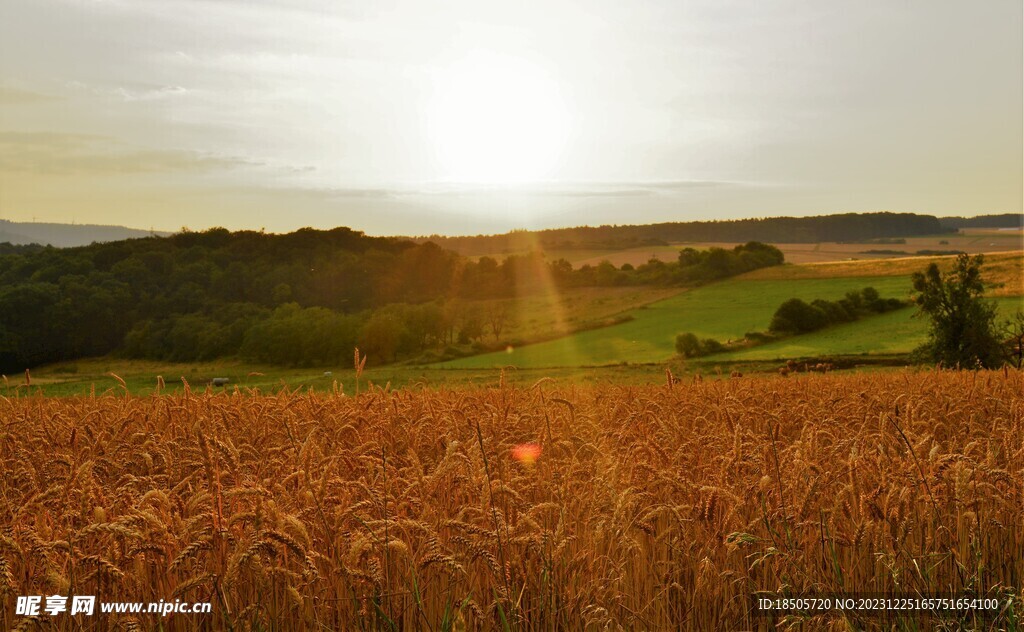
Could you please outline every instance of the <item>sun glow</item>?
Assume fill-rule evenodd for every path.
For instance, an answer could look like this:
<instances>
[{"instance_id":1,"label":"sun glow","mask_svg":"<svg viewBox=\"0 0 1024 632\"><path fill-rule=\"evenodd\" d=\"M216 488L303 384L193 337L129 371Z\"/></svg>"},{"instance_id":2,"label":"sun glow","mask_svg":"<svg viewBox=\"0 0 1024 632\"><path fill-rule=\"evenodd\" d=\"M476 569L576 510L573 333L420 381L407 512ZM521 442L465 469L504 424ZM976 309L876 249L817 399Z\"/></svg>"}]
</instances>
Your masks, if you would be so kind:
<instances>
[{"instance_id":1,"label":"sun glow","mask_svg":"<svg viewBox=\"0 0 1024 632\"><path fill-rule=\"evenodd\" d=\"M541 67L522 59L487 53L476 53L440 70L434 81L434 89L429 109L429 128L442 177L450 181L484 183L521 183L550 178L560 161L568 136L568 115L557 84Z\"/></svg>"}]
</instances>

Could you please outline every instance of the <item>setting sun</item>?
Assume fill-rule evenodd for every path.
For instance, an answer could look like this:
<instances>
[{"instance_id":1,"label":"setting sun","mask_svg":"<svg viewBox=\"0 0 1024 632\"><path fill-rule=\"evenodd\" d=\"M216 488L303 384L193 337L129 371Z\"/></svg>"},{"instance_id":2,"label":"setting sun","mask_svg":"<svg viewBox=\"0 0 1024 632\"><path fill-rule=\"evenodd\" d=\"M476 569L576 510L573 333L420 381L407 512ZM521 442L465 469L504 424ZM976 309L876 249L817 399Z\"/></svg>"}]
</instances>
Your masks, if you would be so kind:
<instances>
[{"instance_id":1,"label":"setting sun","mask_svg":"<svg viewBox=\"0 0 1024 632\"><path fill-rule=\"evenodd\" d=\"M488 53L478 53L466 57L438 71L430 104L428 125L440 171L445 179L458 182L509 183L536 181L550 177L567 142L569 117L557 82L540 67L524 59Z\"/></svg>"}]
</instances>

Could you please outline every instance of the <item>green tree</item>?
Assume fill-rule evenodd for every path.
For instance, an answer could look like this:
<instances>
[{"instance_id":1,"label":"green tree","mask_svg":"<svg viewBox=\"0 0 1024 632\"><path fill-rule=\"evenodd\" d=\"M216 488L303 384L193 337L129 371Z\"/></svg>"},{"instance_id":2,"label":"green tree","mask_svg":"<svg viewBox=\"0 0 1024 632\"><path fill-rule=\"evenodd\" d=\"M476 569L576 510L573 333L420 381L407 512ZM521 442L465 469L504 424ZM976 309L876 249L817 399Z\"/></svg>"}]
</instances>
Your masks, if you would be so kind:
<instances>
[{"instance_id":1,"label":"green tree","mask_svg":"<svg viewBox=\"0 0 1024 632\"><path fill-rule=\"evenodd\" d=\"M732 273L736 258L734 254L724 249L712 246L709 250L703 262L707 277L713 279L728 276Z\"/></svg>"},{"instance_id":2,"label":"green tree","mask_svg":"<svg viewBox=\"0 0 1024 632\"><path fill-rule=\"evenodd\" d=\"M970 368L979 366L989 368L999 366L1003 360L1003 350L999 340L995 324L996 310L993 303L982 298L984 287L980 272L984 261L982 254L972 257L966 254L960 254L951 272L942 273L934 262L923 272L913 273L913 287L918 293L914 300L921 311L931 319L929 341L919 350L925 358L951 367L955 366Z\"/></svg>"},{"instance_id":3,"label":"green tree","mask_svg":"<svg viewBox=\"0 0 1024 632\"><path fill-rule=\"evenodd\" d=\"M709 338L702 341L700 350L702 355L710 355L723 352L726 346L717 340Z\"/></svg>"},{"instance_id":4,"label":"green tree","mask_svg":"<svg viewBox=\"0 0 1024 632\"><path fill-rule=\"evenodd\" d=\"M365 324L360 333L357 346L378 363L385 363L394 361L402 347L403 339L409 337L409 332L396 314L380 310L373 315Z\"/></svg>"},{"instance_id":5,"label":"green tree","mask_svg":"<svg viewBox=\"0 0 1024 632\"><path fill-rule=\"evenodd\" d=\"M701 345L695 334L687 332L678 334L675 340L675 348L678 353L685 357L697 357L701 355Z\"/></svg>"},{"instance_id":6,"label":"green tree","mask_svg":"<svg viewBox=\"0 0 1024 632\"><path fill-rule=\"evenodd\" d=\"M697 250L691 247L687 247L679 251L678 258L678 262L681 267L685 267L698 265L703 259L702 254Z\"/></svg>"},{"instance_id":7,"label":"green tree","mask_svg":"<svg viewBox=\"0 0 1024 632\"><path fill-rule=\"evenodd\" d=\"M467 344L480 339L485 335L485 327L484 314L478 305L467 305L458 311L456 317L456 324L458 328L458 335L457 339L460 344Z\"/></svg>"},{"instance_id":8,"label":"green tree","mask_svg":"<svg viewBox=\"0 0 1024 632\"><path fill-rule=\"evenodd\" d=\"M596 283L600 286L611 286L620 285L625 279L625 275L620 271L609 261L606 259L600 262L596 269Z\"/></svg>"},{"instance_id":9,"label":"green tree","mask_svg":"<svg viewBox=\"0 0 1024 632\"><path fill-rule=\"evenodd\" d=\"M799 298L792 298L783 303L776 311L769 325L769 330L774 333L792 333L796 334L809 332L822 328L828 324L828 315L819 307L808 304Z\"/></svg>"},{"instance_id":10,"label":"green tree","mask_svg":"<svg viewBox=\"0 0 1024 632\"><path fill-rule=\"evenodd\" d=\"M1018 310L1008 321L1005 326L1006 332L1008 351L1012 363L1018 368L1024 368L1024 310Z\"/></svg>"}]
</instances>

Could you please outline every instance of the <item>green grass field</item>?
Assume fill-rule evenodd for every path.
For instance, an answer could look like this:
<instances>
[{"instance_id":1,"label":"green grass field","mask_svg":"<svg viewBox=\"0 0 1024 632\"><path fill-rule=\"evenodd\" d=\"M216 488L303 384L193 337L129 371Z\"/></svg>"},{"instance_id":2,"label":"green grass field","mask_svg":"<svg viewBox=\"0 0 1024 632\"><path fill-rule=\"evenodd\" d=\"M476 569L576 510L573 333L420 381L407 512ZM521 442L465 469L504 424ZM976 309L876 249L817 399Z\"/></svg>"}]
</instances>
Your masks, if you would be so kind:
<instances>
[{"instance_id":1,"label":"green grass field","mask_svg":"<svg viewBox=\"0 0 1024 632\"><path fill-rule=\"evenodd\" d=\"M908 353L926 341L928 323L926 318L917 315L917 309L907 308L898 311L866 318L856 322L831 327L821 331L785 339L758 347L712 356L728 362L820 357L830 355L885 354ZM1020 297L995 299L1001 317L1007 317L1016 310L1024 307L1024 300Z\"/></svg>"},{"instance_id":2,"label":"green grass field","mask_svg":"<svg viewBox=\"0 0 1024 632\"><path fill-rule=\"evenodd\" d=\"M155 394L158 375L164 377L163 393L181 393L184 389L183 376L194 393L204 391L232 393L237 389L244 394L254 391L273 394L283 389L326 392L337 390L352 396L357 388L354 369L337 367L295 368L254 365L236 361L176 364L103 357L50 365L32 371L31 385L25 387L23 374L9 376L6 383L0 382L0 397L122 395L126 391L135 397ZM497 386L501 380L501 370L492 368L453 370L395 364L379 367L368 367L360 381L361 392L378 387L395 389L485 387ZM561 385L602 384L639 385L665 382L665 366L651 364L589 368L566 368L508 369L504 376L506 384L527 388L542 380ZM213 387L208 384L213 377L227 377L231 380L226 387ZM743 370L758 370L757 363L743 363ZM760 370L772 370L773 366L761 363ZM123 386L110 372L125 381ZM673 370L682 375L682 369L677 366ZM323 376L326 370L333 372L330 377Z\"/></svg>"},{"instance_id":3,"label":"green grass field","mask_svg":"<svg viewBox=\"0 0 1024 632\"><path fill-rule=\"evenodd\" d=\"M736 279L701 287L629 312L635 319L619 325L585 332L546 342L505 351L469 357L432 365L441 368L484 368L509 365L523 368L595 366L625 362L632 363L662 362L673 355L675 334L690 331L702 338L714 338L721 341L740 338L747 332L765 330L775 309L788 298L797 297L807 300L819 298L834 300L842 297L846 292L873 285L884 297L907 298L911 289L909 276L886 276L882 277L851 277L835 279L803 279L784 281L767 281Z\"/></svg>"},{"instance_id":4,"label":"green grass field","mask_svg":"<svg viewBox=\"0 0 1024 632\"><path fill-rule=\"evenodd\" d=\"M492 299L464 301L465 307L486 315L488 311L500 305L508 312L508 320L501 332L501 339L530 341L545 340L581 329L598 326L626 311L679 294L682 290L677 287L672 288L643 286L625 287L601 287L573 288L559 294L549 289L516 299ZM496 340L489 328L485 326L484 344L496 344Z\"/></svg>"},{"instance_id":5,"label":"green grass field","mask_svg":"<svg viewBox=\"0 0 1024 632\"><path fill-rule=\"evenodd\" d=\"M910 273L929 261L890 260L886 261L786 266L756 271L741 277L683 292L676 288L597 288L571 291L564 295L531 297L515 306L512 324L506 332L530 337L558 335L559 324L573 326L605 320L611 315L628 314L633 320L518 348L423 366L407 363L368 368L361 381L362 387L390 385L394 388L441 388L498 384L500 367L516 367L505 372L505 382L527 387L546 377L565 384L595 383L644 384L663 382L666 360L677 374L700 372L714 375L734 368L744 372L774 371L780 359L847 355L847 366L873 371L904 362L906 354L926 339L927 321L910 308L759 346L710 356L683 364L675 357L674 336L685 331L724 342L742 337L746 332L765 330L775 309L788 297L836 299L870 284L885 297L906 298L910 292ZM158 374L163 376L167 391L183 390L182 376L194 390L205 390L213 377L229 377L227 390L274 392L284 388L329 391L339 388L350 395L355 389L355 375L350 366L295 368L253 365L237 360L175 364L104 357L72 361L33 369L31 386L25 387L23 375L7 376L0 388L2 396L117 394L128 390L133 396L154 393ZM1004 317L1023 307L1020 253L990 256L984 275Z\"/></svg>"}]
</instances>

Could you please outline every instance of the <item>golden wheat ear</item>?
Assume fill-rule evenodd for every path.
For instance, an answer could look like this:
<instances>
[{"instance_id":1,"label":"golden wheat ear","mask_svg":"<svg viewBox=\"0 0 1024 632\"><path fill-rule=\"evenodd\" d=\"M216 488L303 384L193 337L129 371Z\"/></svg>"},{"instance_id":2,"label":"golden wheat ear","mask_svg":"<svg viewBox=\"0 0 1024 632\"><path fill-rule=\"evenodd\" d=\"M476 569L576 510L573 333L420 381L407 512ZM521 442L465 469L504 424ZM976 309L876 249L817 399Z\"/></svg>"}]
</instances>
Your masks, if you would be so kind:
<instances>
[{"instance_id":1,"label":"golden wheat ear","mask_svg":"<svg viewBox=\"0 0 1024 632\"><path fill-rule=\"evenodd\" d=\"M823 594L882 594L897 597L908 582L923 593L975 590L1004 604L1020 591L1024 551L1018 528L1024 515L1020 431L1024 424L1024 372L898 371L807 377L747 374L741 379L679 381L669 370L642 386L534 384L532 388L482 386L457 390L372 389L359 400L298 390L233 397L189 391L144 398L0 397L0 460L4 473L4 526L0 526L0 592L12 595L95 594L111 601L136 599L140 591L156 600L213 603L211 619L172 617L163 621L167 632L194 628L197 620L217 629L333 629L434 628L555 630L596 629L761 629L767 620L753 613L751 596L792 597L791 578ZM16 628L21 620L8 608L0 610L0 629ZM159 625L140 615L140 628Z\"/></svg>"}]
</instances>

